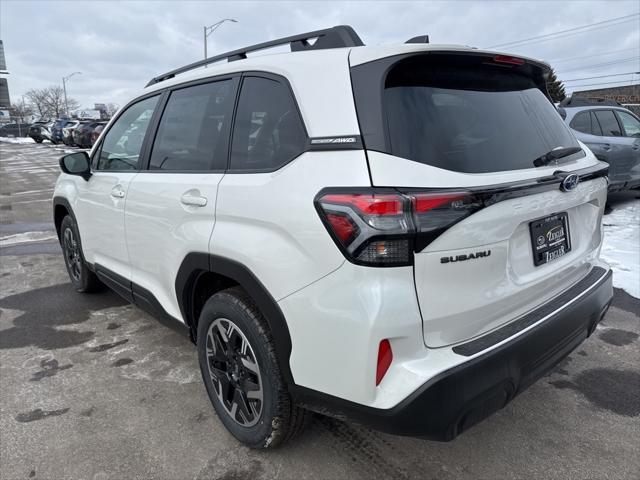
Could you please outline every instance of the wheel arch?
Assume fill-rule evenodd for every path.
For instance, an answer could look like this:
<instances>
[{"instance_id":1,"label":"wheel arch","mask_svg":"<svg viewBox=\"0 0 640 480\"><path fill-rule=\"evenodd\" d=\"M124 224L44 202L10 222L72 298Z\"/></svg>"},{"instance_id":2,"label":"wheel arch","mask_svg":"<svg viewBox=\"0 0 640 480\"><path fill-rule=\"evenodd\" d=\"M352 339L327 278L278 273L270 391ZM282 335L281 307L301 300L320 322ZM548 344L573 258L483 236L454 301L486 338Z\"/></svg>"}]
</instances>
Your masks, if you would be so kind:
<instances>
[{"instance_id":1,"label":"wheel arch","mask_svg":"<svg viewBox=\"0 0 640 480\"><path fill-rule=\"evenodd\" d=\"M283 313L275 300L264 286L248 267L236 261L215 255L199 252L193 252L186 255L177 273L175 284L176 294L183 319L189 328L192 340L196 341L197 324L199 313L199 309L210 296L217 291L237 285L244 289L256 304L265 319L272 334L275 345L275 349L280 369L286 382L290 384L294 383L289 364L291 349L291 340L289 330Z\"/></svg>"},{"instance_id":2,"label":"wheel arch","mask_svg":"<svg viewBox=\"0 0 640 480\"><path fill-rule=\"evenodd\" d=\"M72 208L70 204L66 198L58 196L53 198L53 215L54 223L59 242L61 233L60 230L62 221L66 215L70 215L73 219L77 226L77 222Z\"/></svg>"}]
</instances>

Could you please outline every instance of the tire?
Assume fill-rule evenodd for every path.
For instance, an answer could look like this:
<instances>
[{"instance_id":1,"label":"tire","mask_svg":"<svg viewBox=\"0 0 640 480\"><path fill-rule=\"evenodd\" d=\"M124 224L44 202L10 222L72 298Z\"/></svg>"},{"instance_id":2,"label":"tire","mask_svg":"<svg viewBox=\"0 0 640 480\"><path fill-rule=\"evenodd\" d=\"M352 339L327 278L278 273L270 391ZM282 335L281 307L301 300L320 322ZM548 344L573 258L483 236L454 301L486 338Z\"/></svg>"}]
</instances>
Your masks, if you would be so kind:
<instances>
[{"instance_id":1,"label":"tire","mask_svg":"<svg viewBox=\"0 0 640 480\"><path fill-rule=\"evenodd\" d=\"M42 143L43 141L44 140L40 138L38 139L33 139L38 143Z\"/></svg>"},{"instance_id":2,"label":"tire","mask_svg":"<svg viewBox=\"0 0 640 480\"><path fill-rule=\"evenodd\" d=\"M76 223L69 214L63 218L60 229L60 241L67 270L72 284L76 291L83 293L88 293L102 290L103 286L95 274L87 266L82 253L81 242Z\"/></svg>"},{"instance_id":3,"label":"tire","mask_svg":"<svg viewBox=\"0 0 640 480\"><path fill-rule=\"evenodd\" d=\"M203 380L213 406L222 423L236 439L250 447L258 449L273 448L293 438L302 431L311 418L311 413L293 404L278 365L272 336L263 317L253 301L241 287L235 287L214 294L205 304L199 319L197 337L198 356Z\"/></svg>"}]
</instances>

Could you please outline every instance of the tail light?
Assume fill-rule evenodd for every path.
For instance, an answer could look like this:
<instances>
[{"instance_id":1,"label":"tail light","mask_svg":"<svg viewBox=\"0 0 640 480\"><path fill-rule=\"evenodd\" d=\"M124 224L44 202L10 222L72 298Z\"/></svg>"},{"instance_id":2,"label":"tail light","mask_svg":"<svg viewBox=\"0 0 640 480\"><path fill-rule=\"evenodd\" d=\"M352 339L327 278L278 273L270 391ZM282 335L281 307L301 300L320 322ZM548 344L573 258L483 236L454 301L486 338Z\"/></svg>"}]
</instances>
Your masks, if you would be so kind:
<instances>
[{"instance_id":1,"label":"tail light","mask_svg":"<svg viewBox=\"0 0 640 480\"><path fill-rule=\"evenodd\" d=\"M469 192L403 192L373 189L368 189L357 192L329 191L321 192L316 200L316 207L326 227L339 248L351 262L362 265L383 267L412 265L414 251L420 251L451 226L480 208L482 204Z\"/></svg>"}]
</instances>

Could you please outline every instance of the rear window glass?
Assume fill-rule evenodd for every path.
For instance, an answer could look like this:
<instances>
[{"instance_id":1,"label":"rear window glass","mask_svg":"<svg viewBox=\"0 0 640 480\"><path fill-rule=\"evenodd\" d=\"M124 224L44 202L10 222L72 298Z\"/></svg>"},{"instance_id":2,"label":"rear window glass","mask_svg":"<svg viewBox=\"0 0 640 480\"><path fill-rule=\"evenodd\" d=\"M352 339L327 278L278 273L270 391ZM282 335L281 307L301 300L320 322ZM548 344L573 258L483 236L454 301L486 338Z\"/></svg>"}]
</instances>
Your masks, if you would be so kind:
<instances>
[{"instance_id":1,"label":"rear window glass","mask_svg":"<svg viewBox=\"0 0 640 480\"><path fill-rule=\"evenodd\" d=\"M577 146L577 142L549 100L529 77L517 73L506 67L480 64L473 67L452 63L434 64L421 55L400 61L389 72L386 77L383 102L391 151L393 155L444 169L468 173L479 173L534 168L534 160L555 148Z\"/></svg>"}]
</instances>

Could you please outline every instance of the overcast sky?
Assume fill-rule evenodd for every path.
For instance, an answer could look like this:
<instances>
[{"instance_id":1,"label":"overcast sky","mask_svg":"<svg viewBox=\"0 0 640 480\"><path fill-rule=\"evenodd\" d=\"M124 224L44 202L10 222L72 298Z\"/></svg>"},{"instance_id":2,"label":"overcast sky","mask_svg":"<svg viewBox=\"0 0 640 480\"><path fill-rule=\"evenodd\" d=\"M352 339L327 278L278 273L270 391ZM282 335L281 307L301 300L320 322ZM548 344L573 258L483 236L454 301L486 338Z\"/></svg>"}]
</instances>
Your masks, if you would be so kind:
<instances>
[{"instance_id":1,"label":"overcast sky","mask_svg":"<svg viewBox=\"0 0 640 480\"><path fill-rule=\"evenodd\" d=\"M154 75L203 58L203 26L227 17L237 19L239 23L226 23L209 37L209 55L280 37L341 24L352 25L367 45L402 42L416 35L429 34L432 43L453 43L484 47L516 41L636 13L640 10L638 1L552 1L520 2L515 1L343 2L260 2L256 1L214 2L158 1L50 1L0 0L0 37L4 42L11 99L15 104L27 90L61 83L61 78L75 71L82 71L68 82L68 94L87 108L96 103L112 102L122 105ZM637 16L616 25L604 24L578 34L502 49L551 61L561 80L575 80L566 86L632 80L631 75L576 81L581 78L640 71L640 20Z\"/></svg>"}]
</instances>

